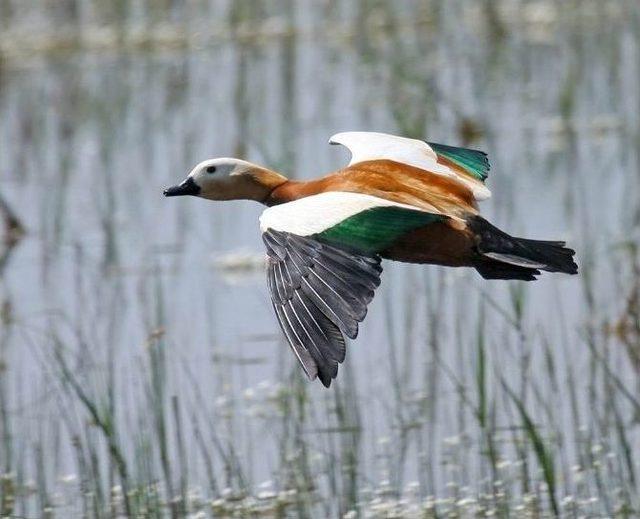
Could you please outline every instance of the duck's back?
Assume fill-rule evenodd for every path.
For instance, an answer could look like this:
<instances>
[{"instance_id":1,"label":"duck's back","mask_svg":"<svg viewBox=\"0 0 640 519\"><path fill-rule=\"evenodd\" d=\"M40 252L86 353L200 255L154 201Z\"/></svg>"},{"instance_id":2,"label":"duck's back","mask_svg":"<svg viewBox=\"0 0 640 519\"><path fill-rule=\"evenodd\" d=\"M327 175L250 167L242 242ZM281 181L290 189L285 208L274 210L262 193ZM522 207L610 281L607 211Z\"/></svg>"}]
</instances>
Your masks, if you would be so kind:
<instances>
[{"instance_id":1,"label":"duck's back","mask_svg":"<svg viewBox=\"0 0 640 519\"><path fill-rule=\"evenodd\" d=\"M286 202L321 193L335 191L362 193L454 217L463 218L469 214L477 214L477 207L472 191L453 179L404 164L389 160L374 160L355 164L320 179L307 182L288 182L274 190L270 198L269 205Z\"/></svg>"}]
</instances>

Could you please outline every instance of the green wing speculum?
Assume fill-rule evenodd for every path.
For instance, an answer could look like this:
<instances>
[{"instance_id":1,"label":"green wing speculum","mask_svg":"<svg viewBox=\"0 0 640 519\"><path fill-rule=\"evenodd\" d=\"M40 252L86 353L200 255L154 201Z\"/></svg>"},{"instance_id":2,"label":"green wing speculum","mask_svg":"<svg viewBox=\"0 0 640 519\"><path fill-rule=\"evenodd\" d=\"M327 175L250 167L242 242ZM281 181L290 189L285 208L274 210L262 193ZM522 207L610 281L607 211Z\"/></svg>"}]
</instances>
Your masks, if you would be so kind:
<instances>
[{"instance_id":1,"label":"green wing speculum","mask_svg":"<svg viewBox=\"0 0 640 519\"><path fill-rule=\"evenodd\" d=\"M426 225L444 220L448 217L419 210L414 210L402 207L389 206L371 208L349 217L321 232L316 234L317 238L327 242L342 246L368 254L374 254L385 250L403 235L410 231Z\"/></svg>"},{"instance_id":2,"label":"green wing speculum","mask_svg":"<svg viewBox=\"0 0 640 519\"><path fill-rule=\"evenodd\" d=\"M486 153L482 151L445 145L431 142L426 142L437 155L450 161L470 175L479 180L484 182L488 176L488 172L490 169L490 164Z\"/></svg>"}]
</instances>

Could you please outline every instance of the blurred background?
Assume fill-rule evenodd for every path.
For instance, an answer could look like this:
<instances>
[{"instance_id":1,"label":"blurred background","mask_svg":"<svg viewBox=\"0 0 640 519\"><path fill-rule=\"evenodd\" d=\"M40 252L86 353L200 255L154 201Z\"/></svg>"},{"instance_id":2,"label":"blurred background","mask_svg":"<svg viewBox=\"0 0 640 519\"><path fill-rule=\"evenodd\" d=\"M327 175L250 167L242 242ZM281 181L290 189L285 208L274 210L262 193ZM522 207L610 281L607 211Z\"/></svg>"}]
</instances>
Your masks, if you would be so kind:
<instances>
[{"instance_id":1,"label":"blurred background","mask_svg":"<svg viewBox=\"0 0 640 519\"><path fill-rule=\"evenodd\" d=\"M640 4L635 0L111 0L0 0L0 515L26 517L399 517L636 517L640 512L640 117ZM162 189L181 180L195 163L214 156L239 156L301 179L319 176L348 162L347 150L326 146L329 135L346 130L383 131L486 150L493 164L488 183L494 197L481 205L486 217L511 234L544 239L566 239L577 251L580 276L545 275L535 283L483 281L474 271L386 263L384 282L331 390L307 381L281 335L267 296L257 218L263 208L248 202L213 203L195 198L164 199Z\"/></svg>"}]
</instances>

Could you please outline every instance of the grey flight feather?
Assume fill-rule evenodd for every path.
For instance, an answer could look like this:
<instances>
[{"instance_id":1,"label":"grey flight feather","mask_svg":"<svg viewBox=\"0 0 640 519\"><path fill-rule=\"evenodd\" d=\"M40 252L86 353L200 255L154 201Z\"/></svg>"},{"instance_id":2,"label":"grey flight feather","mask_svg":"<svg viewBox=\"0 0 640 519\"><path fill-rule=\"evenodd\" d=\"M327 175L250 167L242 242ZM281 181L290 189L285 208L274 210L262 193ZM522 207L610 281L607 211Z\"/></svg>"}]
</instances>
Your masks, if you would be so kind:
<instances>
[{"instance_id":1,"label":"grey flight feather","mask_svg":"<svg viewBox=\"0 0 640 519\"><path fill-rule=\"evenodd\" d=\"M312 236L306 237L269 229L263 233L263 240L268 251L267 282L276 316L287 340L310 380L318 377L327 388L337 375L339 365L345 358L345 340L343 334L350 338L356 338L358 331L358 324L366 317L367 307L374 295L374 290L380 285L381 260L377 255L369 256L326 243Z\"/></svg>"}]
</instances>

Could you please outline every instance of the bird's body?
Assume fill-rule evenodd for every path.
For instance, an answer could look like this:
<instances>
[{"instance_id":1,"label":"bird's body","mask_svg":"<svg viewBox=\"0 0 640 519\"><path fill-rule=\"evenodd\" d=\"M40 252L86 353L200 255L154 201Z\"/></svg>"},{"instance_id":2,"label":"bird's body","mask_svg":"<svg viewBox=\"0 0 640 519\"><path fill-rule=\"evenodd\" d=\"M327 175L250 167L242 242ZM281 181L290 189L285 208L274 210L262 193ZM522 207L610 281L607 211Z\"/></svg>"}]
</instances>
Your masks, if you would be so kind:
<instances>
[{"instance_id":1,"label":"bird's body","mask_svg":"<svg viewBox=\"0 0 640 519\"><path fill-rule=\"evenodd\" d=\"M268 207L327 192L342 192L366 194L385 200L418 208L436 214L448 215L451 219L446 222L432 222L425 226L398 237L388 249L376 251L386 258L405 262L422 263L433 263L451 266L471 266L469 253L472 245L471 236L467 231L464 219L469 215L477 214L477 206L470 192L454 180L437 174L429 173L414 167L387 160L375 160L348 167L321 179L305 182L285 182L274 190L265 202Z\"/></svg>"},{"instance_id":2,"label":"bird's body","mask_svg":"<svg viewBox=\"0 0 640 519\"><path fill-rule=\"evenodd\" d=\"M276 172L236 159L215 159L203 162L194 168L185 182L166 191L167 196L191 194L215 200L252 199L269 206L259 218L268 258L268 282L276 315L286 337L307 375L312 379L318 376L328 387L345 355L344 335L354 338L380 280L382 258L404 262L474 267L485 279L510 279L533 280L543 270L573 274L577 272L572 250L564 247L564 243L514 238L496 228L479 215L477 202L491 196L484 184L489 168L486 153L371 132L346 132L334 136L329 142L350 148L352 159L348 166L322 178L306 182L291 181Z\"/></svg>"}]
</instances>

